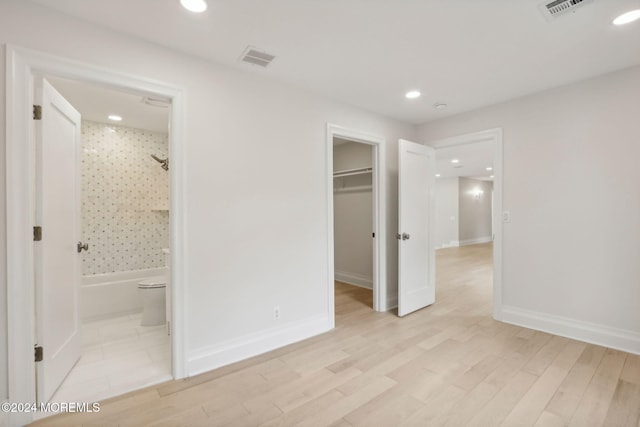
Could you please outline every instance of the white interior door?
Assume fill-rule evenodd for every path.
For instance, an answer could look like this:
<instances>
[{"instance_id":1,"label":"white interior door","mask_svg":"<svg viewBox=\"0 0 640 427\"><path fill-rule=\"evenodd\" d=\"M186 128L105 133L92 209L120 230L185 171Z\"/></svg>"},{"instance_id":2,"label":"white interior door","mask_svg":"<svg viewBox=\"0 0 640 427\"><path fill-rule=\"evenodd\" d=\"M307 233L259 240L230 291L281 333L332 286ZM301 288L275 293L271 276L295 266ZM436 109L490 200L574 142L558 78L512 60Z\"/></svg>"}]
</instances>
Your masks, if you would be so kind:
<instances>
[{"instance_id":1,"label":"white interior door","mask_svg":"<svg viewBox=\"0 0 640 427\"><path fill-rule=\"evenodd\" d=\"M402 316L435 303L435 253L433 244L435 165L435 153L433 148L404 140L399 140L399 229L398 233L399 245L398 311L398 315Z\"/></svg>"},{"instance_id":2,"label":"white interior door","mask_svg":"<svg viewBox=\"0 0 640 427\"><path fill-rule=\"evenodd\" d=\"M39 402L48 402L81 355L81 333L78 307L80 272L80 256L77 249L81 231L80 214L80 184L81 116L45 79L39 79L36 83L36 104L41 106L41 120L35 120L35 155L36 225L42 226L42 240L35 243L35 262L36 334L37 344L43 348L43 360L37 363L37 398Z\"/></svg>"}]
</instances>

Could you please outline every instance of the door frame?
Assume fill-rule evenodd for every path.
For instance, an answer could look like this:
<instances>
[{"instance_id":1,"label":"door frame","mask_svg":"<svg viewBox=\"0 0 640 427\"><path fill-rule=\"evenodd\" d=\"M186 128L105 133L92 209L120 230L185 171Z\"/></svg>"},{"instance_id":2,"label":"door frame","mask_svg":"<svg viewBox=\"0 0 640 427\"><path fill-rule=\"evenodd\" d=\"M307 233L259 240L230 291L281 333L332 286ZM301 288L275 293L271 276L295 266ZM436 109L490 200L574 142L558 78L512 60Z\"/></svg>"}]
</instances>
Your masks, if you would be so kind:
<instances>
[{"instance_id":1,"label":"door frame","mask_svg":"<svg viewBox=\"0 0 640 427\"><path fill-rule=\"evenodd\" d=\"M171 332L172 374L175 379L186 377L184 298L185 273L184 268L185 241L184 237L186 204L185 179L185 89L176 86L142 77L127 75L104 68L32 50L6 44L6 153L7 255L8 349L8 393L10 402L35 402L35 364L33 356L35 307L34 302L34 246L31 237L34 218L33 175L34 169L32 148L29 141L33 141L32 113L33 95L33 77L37 75L49 75L102 85L137 93L169 98L172 104L170 117L169 154L172 160L170 175L170 212L172 307ZM33 414L13 414L11 422L23 424L30 422Z\"/></svg>"},{"instance_id":2,"label":"door frame","mask_svg":"<svg viewBox=\"0 0 640 427\"><path fill-rule=\"evenodd\" d=\"M490 129L451 137L434 141L428 144L436 150L436 156L438 149L456 146L470 145L478 143L494 142L493 171L494 178L493 188L492 225L494 238L493 243L493 318L496 320L502 320L502 302L503 288L502 284L503 272L502 267L503 245L503 221L502 223L504 177L503 172L503 132L502 128L494 128Z\"/></svg>"},{"instance_id":3,"label":"door frame","mask_svg":"<svg viewBox=\"0 0 640 427\"><path fill-rule=\"evenodd\" d=\"M335 137L371 146L373 150L373 165L372 184L373 206L373 231L375 235L373 247L373 310L378 311L387 311L386 260L386 227L385 172L386 158L384 137L332 124L327 122L326 153L326 162L327 204L328 208L327 213L328 269L327 273L328 311L331 328L335 327L334 243L333 158L333 141Z\"/></svg>"}]
</instances>

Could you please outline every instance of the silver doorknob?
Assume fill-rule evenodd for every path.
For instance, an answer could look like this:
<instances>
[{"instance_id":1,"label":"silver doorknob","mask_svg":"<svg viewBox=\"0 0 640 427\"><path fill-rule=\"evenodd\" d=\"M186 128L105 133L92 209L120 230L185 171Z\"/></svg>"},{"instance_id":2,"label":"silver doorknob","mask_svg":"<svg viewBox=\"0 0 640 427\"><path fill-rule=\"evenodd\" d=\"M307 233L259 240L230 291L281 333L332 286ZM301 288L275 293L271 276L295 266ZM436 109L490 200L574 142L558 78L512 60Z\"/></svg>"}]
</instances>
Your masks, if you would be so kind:
<instances>
[{"instance_id":1,"label":"silver doorknob","mask_svg":"<svg viewBox=\"0 0 640 427\"><path fill-rule=\"evenodd\" d=\"M402 233L402 240L406 240L410 239L410 235L407 233Z\"/></svg>"},{"instance_id":2,"label":"silver doorknob","mask_svg":"<svg viewBox=\"0 0 640 427\"><path fill-rule=\"evenodd\" d=\"M81 253L82 250L88 251L89 247L88 243L84 243L84 245L82 242L78 242L77 245L77 252L80 253Z\"/></svg>"}]
</instances>

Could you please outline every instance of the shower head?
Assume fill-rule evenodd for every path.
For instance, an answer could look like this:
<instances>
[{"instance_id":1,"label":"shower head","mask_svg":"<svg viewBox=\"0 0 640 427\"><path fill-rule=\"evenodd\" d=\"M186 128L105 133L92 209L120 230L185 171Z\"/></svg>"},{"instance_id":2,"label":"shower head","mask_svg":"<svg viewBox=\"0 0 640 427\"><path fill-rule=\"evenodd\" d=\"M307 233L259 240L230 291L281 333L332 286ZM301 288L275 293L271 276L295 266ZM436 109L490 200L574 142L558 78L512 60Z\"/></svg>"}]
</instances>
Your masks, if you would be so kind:
<instances>
[{"instance_id":1,"label":"shower head","mask_svg":"<svg viewBox=\"0 0 640 427\"><path fill-rule=\"evenodd\" d=\"M151 157L155 160L160 163L162 168L166 171L168 171L169 167L169 158L167 157L166 159L162 159L152 154L151 153Z\"/></svg>"}]
</instances>

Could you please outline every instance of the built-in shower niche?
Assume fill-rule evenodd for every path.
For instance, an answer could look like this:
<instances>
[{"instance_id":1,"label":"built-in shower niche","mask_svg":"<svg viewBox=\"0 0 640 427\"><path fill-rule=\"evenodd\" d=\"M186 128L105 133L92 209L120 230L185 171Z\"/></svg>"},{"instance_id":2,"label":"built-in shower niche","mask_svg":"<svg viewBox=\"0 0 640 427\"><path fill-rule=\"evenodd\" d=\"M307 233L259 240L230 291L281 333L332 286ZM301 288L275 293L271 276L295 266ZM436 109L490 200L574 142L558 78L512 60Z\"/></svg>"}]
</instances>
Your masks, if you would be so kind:
<instances>
[{"instance_id":1,"label":"built-in shower niche","mask_svg":"<svg viewBox=\"0 0 640 427\"><path fill-rule=\"evenodd\" d=\"M82 266L81 315L83 320L106 317L140 311L142 303L136 284L143 279L164 274L165 256L162 249L169 247L169 173L151 155L164 159L168 158L168 134L90 121L82 121L83 152L82 157L82 222L83 238L89 245L89 250L82 253Z\"/></svg>"}]
</instances>

